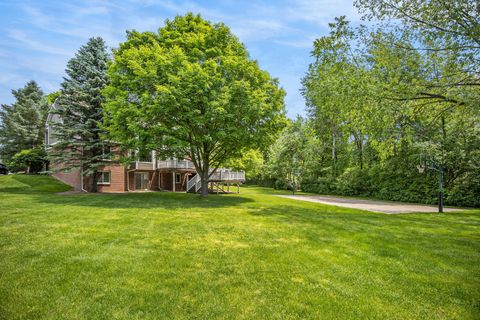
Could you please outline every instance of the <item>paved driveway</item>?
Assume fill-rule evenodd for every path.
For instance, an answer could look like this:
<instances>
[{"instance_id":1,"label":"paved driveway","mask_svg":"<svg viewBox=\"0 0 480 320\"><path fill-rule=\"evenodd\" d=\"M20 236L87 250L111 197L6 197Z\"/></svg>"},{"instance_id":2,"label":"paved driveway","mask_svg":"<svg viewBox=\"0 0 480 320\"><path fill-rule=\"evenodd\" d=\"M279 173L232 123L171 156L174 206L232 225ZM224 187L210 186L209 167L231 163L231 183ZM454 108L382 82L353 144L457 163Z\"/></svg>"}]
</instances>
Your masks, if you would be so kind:
<instances>
[{"instance_id":1,"label":"paved driveway","mask_svg":"<svg viewBox=\"0 0 480 320\"><path fill-rule=\"evenodd\" d=\"M410 204L398 202L377 201L371 200L365 200L349 198L345 198L330 196L326 196L314 195L310 196L302 195L278 195L281 197L324 204L337 206L364 210L389 214L409 213L420 212L438 212L438 207L418 204ZM460 209L448 208L444 208L444 212L463 211Z\"/></svg>"}]
</instances>

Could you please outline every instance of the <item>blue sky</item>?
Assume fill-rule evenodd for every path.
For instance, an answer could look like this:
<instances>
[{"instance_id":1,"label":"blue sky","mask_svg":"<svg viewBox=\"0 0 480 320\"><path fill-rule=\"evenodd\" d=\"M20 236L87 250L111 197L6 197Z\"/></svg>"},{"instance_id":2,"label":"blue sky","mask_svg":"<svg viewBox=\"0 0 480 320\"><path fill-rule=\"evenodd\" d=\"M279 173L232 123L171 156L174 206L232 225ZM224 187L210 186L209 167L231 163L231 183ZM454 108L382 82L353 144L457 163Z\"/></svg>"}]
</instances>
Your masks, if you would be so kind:
<instances>
[{"instance_id":1,"label":"blue sky","mask_svg":"<svg viewBox=\"0 0 480 320\"><path fill-rule=\"evenodd\" d=\"M301 79L305 73L311 60L310 53L314 39L324 35L328 32L328 25L336 16L345 15L353 23L359 22L360 17L353 5L353 0L322 0L236 1L232 0L212 1L129 0L123 1L94 0L84 1L53 1L49 0L37 1L1 0L0 8L0 103L13 103L11 89L21 88L26 82L32 79L37 81L46 93L58 90L63 76L66 63L73 56L77 49L91 37L102 36L110 47L115 47L124 40L126 30L155 31L164 24L165 19L189 12L199 13L206 19L227 24L246 46L252 58L257 59L262 69L269 71L272 76L279 78L281 86L287 91L286 104L289 116L294 117L298 114L305 114L303 98L299 92Z\"/></svg>"}]
</instances>

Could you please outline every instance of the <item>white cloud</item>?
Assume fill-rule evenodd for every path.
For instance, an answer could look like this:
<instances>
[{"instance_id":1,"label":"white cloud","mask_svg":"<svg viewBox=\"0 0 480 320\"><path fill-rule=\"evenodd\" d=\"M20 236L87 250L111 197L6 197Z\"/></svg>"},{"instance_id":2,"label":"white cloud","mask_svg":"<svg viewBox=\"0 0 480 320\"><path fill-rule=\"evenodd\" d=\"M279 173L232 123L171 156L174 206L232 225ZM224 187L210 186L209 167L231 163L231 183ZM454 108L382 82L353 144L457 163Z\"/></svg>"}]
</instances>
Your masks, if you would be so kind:
<instances>
[{"instance_id":1,"label":"white cloud","mask_svg":"<svg viewBox=\"0 0 480 320\"><path fill-rule=\"evenodd\" d=\"M303 21L313 23L325 27L327 27L329 23L333 21L335 17L342 15L346 15L348 20L355 22L360 22L360 17L353 5L353 0L296 0L289 5L285 10L285 15L289 20Z\"/></svg>"},{"instance_id":2,"label":"white cloud","mask_svg":"<svg viewBox=\"0 0 480 320\"><path fill-rule=\"evenodd\" d=\"M282 37L293 33L297 30L279 21L275 20L251 19L239 19L231 24L231 28L234 34L239 37L243 41L257 41L266 40L271 38Z\"/></svg>"},{"instance_id":3,"label":"white cloud","mask_svg":"<svg viewBox=\"0 0 480 320\"><path fill-rule=\"evenodd\" d=\"M52 16L44 14L38 9L35 7L26 4L21 7L24 12L28 15L29 19L30 22L35 25L41 27L45 27L51 24L52 22Z\"/></svg>"},{"instance_id":4,"label":"white cloud","mask_svg":"<svg viewBox=\"0 0 480 320\"><path fill-rule=\"evenodd\" d=\"M312 48L314 39L315 39L313 36L312 38L308 38L288 40L273 40L274 43L285 46L295 48Z\"/></svg>"},{"instance_id":5,"label":"white cloud","mask_svg":"<svg viewBox=\"0 0 480 320\"><path fill-rule=\"evenodd\" d=\"M0 57L9 57L10 53L9 55L8 51L0 49Z\"/></svg>"},{"instance_id":6,"label":"white cloud","mask_svg":"<svg viewBox=\"0 0 480 320\"><path fill-rule=\"evenodd\" d=\"M15 29L8 29L7 32L8 37L16 41L26 45L31 49L35 51L52 54L59 55L67 56L71 54L71 51L55 46L51 46L43 43L39 41L33 39L25 32L21 30Z\"/></svg>"},{"instance_id":7,"label":"white cloud","mask_svg":"<svg viewBox=\"0 0 480 320\"><path fill-rule=\"evenodd\" d=\"M97 15L106 14L110 12L110 9L106 6L81 6L77 6L73 8L75 9L77 14L81 16L90 15Z\"/></svg>"},{"instance_id":8,"label":"white cloud","mask_svg":"<svg viewBox=\"0 0 480 320\"><path fill-rule=\"evenodd\" d=\"M15 73L8 73L2 72L4 73L0 73L0 85L5 85L20 81L22 80L22 77L19 75Z\"/></svg>"},{"instance_id":9,"label":"white cloud","mask_svg":"<svg viewBox=\"0 0 480 320\"><path fill-rule=\"evenodd\" d=\"M62 14L51 15L45 13L38 8L31 5L26 4L21 7L28 17L28 22L36 27L48 32L73 38L85 40L96 36L100 36L106 41L109 46L117 46L119 42L124 40L125 30L136 29L140 31L149 30L156 30L165 18L146 16L140 13L131 6L121 5L117 5L113 3L100 1L106 5L95 5L82 7L67 3L63 4L59 10ZM114 10L119 18L115 18L111 14ZM115 27L117 25L123 25L120 30ZM89 1L95 4L98 1Z\"/></svg>"},{"instance_id":10,"label":"white cloud","mask_svg":"<svg viewBox=\"0 0 480 320\"><path fill-rule=\"evenodd\" d=\"M230 16L225 13L215 9L205 7L191 1L176 1L165 0L155 3L162 7L177 14L184 14L188 12L199 13L206 18L218 21L222 21Z\"/></svg>"}]
</instances>

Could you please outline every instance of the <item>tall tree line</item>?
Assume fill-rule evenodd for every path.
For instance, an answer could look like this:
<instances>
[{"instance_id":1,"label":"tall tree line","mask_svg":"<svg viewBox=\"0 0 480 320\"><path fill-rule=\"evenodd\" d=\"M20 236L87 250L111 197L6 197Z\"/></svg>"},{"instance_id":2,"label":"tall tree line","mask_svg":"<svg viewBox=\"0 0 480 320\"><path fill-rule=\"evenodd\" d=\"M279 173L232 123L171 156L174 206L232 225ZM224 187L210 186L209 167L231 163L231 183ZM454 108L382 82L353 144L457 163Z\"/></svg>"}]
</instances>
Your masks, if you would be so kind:
<instances>
[{"instance_id":1,"label":"tall tree line","mask_svg":"<svg viewBox=\"0 0 480 320\"><path fill-rule=\"evenodd\" d=\"M314 133L304 135L311 142L303 144L304 148L297 152L305 157L303 172L303 189L312 192L368 196L394 200L436 202L436 172L430 171L423 175L418 173L416 167L424 157L434 160L445 171L446 203L476 206L480 205L480 78L478 5L471 1L357 1L357 6L370 18L383 19L375 26L352 28L343 16L330 25L331 33L314 41L313 60L304 78L302 91L307 105L308 118L302 125L296 124L286 131L272 149L268 167L277 168L283 160L278 150L294 150L287 147L292 140L291 129L300 134L308 132L304 128L313 128ZM270 170L270 175L280 187L288 175L281 170Z\"/></svg>"}]
</instances>

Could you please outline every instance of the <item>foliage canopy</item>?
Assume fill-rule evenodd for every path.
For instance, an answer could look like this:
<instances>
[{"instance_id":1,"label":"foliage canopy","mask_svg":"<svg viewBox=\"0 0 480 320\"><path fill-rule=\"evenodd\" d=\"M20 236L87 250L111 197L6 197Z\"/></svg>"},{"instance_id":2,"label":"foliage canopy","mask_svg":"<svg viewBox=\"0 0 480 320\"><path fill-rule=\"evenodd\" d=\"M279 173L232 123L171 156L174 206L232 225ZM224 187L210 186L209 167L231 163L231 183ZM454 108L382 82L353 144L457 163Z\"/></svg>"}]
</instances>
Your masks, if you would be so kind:
<instances>
[{"instance_id":1,"label":"foliage canopy","mask_svg":"<svg viewBox=\"0 0 480 320\"><path fill-rule=\"evenodd\" d=\"M113 139L132 149L144 147L158 151L163 156L190 157L202 179L202 194L206 196L208 178L220 165L241 154L242 149L265 146L272 142L275 134L284 125L284 91L278 87L278 81L271 78L267 72L260 69L256 61L250 59L246 49L223 23L212 24L198 15L188 14L168 21L157 33L132 31L127 33L127 41L114 51L114 60L109 69L111 84L104 90L108 100L105 109L106 125Z\"/></svg>"}]
</instances>

